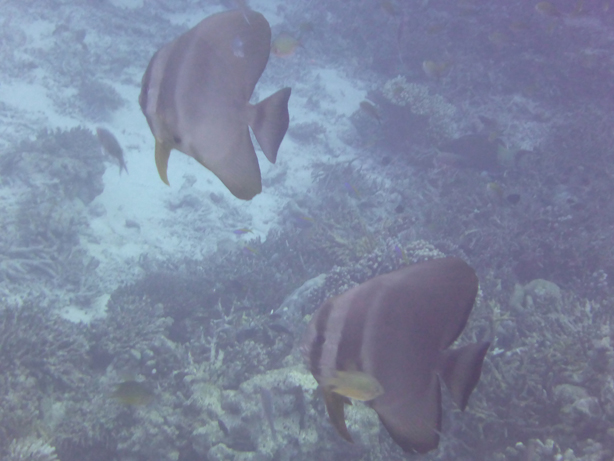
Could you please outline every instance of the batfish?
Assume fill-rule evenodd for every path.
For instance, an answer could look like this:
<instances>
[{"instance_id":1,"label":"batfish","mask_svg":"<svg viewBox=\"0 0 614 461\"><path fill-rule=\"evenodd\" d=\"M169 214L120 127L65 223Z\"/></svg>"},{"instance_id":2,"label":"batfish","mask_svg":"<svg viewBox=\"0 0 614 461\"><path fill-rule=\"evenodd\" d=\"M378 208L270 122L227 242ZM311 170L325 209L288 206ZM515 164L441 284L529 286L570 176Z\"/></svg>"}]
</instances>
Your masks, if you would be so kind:
<instances>
[{"instance_id":1,"label":"batfish","mask_svg":"<svg viewBox=\"0 0 614 461\"><path fill-rule=\"evenodd\" d=\"M270 26L262 14L249 10L236 10L215 14L204 19L193 28L160 49L153 56L143 77L139 103L156 141L155 152L156 165L161 179L168 185L167 166L171 150L176 149L192 157L215 174L237 198L249 200L262 191L260 170L248 126L252 129L259 144L268 160L275 164L278 150L289 125L288 102L292 89L284 88L255 105L249 103L254 88L266 66L270 54L271 38Z\"/></svg>"},{"instance_id":2,"label":"batfish","mask_svg":"<svg viewBox=\"0 0 614 461\"><path fill-rule=\"evenodd\" d=\"M97 127L96 130L97 136L100 143L104 152L113 157L116 158L119 163L119 171L121 176L122 169L128 173L123 154L123 150L120 145L115 136L108 130L102 127Z\"/></svg>"},{"instance_id":3,"label":"batfish","mask_svg":"<svg viewBox=\"0 0 614 461\"><path fill-rule=\"evenodd\" d=\"M394 441L405 451L425 453L438 447L442 412L440 379L445 383L458 407L463 411L480 377L483 360L489 346L488 342L472 343L457 349L448 349L462 332L472 309L478 289L478 280L473 269L459 258L442 258L416 264L371 279L326 302L316 311L305 333L302 349L310 370L322 389L331 422L342 437L351 442L352 438L345 424L344 405L350 404L350 397L365 401L377 414Z\"/></svg>"}]
</instances>

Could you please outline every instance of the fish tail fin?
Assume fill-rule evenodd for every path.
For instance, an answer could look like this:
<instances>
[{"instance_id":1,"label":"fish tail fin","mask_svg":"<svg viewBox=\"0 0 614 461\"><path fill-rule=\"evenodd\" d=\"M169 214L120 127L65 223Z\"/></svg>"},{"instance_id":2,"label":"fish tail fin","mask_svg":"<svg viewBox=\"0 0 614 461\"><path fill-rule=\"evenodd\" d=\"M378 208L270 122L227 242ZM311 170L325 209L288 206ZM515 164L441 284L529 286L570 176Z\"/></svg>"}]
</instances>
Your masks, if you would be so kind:
<instances>
[{"instance_id":1,"label":"fish tail fin","mask_svg":"<svg viewBox=\"0 0 614 461\"><path fill-rule=\"evenodd\" d=\"M484 358L490 344L489 342L479 342L470 344L463 347L446 352L442 378L452 395L454 401L462 411L464 410L468 402L469 397L479 380Z\"/></svg>"},{"instance_id":2,"label":"fish tail fin","mask_svg":"<svg viewBox=\"0 0 614 461\"><path fill-rule=\"evenodd\" d=\"M124 162L122 158L122 160L120 160L119 173L121 176L122 171L125 171L127 175L128 173L127 167L125 161Z\"/></svg>"},{"instance_id":3,"label":"fish tail fin","mask_svg":"<svg viewBox=\"0 0 614 461\"><path fill-rule=\"evenodd\" d=\"M271 163L275 163L278 150L287 130L289 123L288 102L291 92L291 88L283 88L257 104L248 106L248 124L252 129L256 138L266 157Z\"/></svg>"}]
</instances>

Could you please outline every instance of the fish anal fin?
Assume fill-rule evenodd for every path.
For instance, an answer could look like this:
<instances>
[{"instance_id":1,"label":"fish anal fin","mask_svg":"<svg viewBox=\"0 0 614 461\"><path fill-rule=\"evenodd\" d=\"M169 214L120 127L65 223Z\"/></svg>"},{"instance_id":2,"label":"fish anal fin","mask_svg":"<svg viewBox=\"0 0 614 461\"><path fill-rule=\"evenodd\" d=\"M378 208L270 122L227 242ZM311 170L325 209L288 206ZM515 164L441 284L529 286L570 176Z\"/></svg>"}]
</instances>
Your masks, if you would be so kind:
<instances>
[{"instance_id":1,"label":"fish anal fin","mask_svg":"<svg viewBox=\"0 0 614 461\"><path fill-rule=\"evenodd\" d=\"M325 387L322 391L323 391L327 411L331 422L341 437L342 437L347 441L353 443L353 440L346 426L344 412L344 405L351 405L350 400L346 397L335 393Z\"/></svg>"},{"instance_id":2,"label":"fish anal fin","mask_svg":"<svg viewBox=\"0 0 614 461\"><path fill-rule=\"evenodd\" d=\"M479 380L484 358L490 344L489 342L482 342L478 343L473 343L457 349L451 350L445 352L443 370L441 375L455 402L461 410L464 410L468 402L469 397Z\"/></svg>"},{"instance_id":3,"label":"fish anal fin","mask_svg":"<svg viewBox=\"0 0 614 461\"><path fill-rule=\"evenodd\" d=\"M278 91L255 105L248 105L248 124L252 129L257 140L266 157L271 163L275 163L278 150L288 128L289 123L288 102L291 92L291 88L286 87Z\"/></svg>"},{"instance_id":4,"label":"fish anal fin","mask_svg":"<svg viewBox=\"0 0 614 461\"><path fill-rule=\"evenodd\" d=\"M167 168L171 150L172 148L160 141L156 140L155 145L155 161L158 172L161 179L166 185L170 185L167 175Z\"/></svg>"},{"instance_id":5,"label":"fish anal fin","mask_svg":"<svg viewBox=\"0 0 614 461\"><path fill-rule=\"evenodd\" d=\"M218 146L219 151L222 155L214 155L205 141L199 141L202 149L195 149L199 154L195 156L196 160L215 174L235 197L244 200L250 200L262 191L261 176L258 161L250 136L248 127L234 127L227 131L220 129L219 134L210 144Z\"/></svg>"},{"instance_id":6,"label":"fish anal fin","mask_svg":"<svg viewBox=\"0 0 614 461\"><path fill-rule=\"evenodd\" d=\"M423 391L418 393L404 392L400 388L375 399L370 405L377 413L381 421L395 442L405 451L411 453L425 453L438 447L439 439L439 434L441 430L442 411L441 398L441 387L438 377L434 375L430 383Z\"/></svg>"}]
</instances>

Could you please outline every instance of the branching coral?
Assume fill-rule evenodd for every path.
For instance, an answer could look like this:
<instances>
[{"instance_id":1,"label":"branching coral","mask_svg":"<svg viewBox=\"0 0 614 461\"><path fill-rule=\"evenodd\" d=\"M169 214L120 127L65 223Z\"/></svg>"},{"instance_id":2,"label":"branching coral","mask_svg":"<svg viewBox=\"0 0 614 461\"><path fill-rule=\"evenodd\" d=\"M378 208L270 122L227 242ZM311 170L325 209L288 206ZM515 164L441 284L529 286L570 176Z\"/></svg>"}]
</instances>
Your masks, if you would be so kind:
<instances>
[{"instance_id":1,"label":"branching coral","mask_svg":"<svg viewBox=\"0 0 614 461\"><path fill-rule=\"evenodd\" d=\"M456 108L445 100L442 96L430 93L429 89L425 86L407 82L404 76L399 76L386 82L382 88L382 92L385 98L391 103L397 106L406 107L417 115L425 116L429 119L430 129L434 137L438 139L445 139L453 137L456 133L456 124L454 119L457 112Z\"/></svg>"},{"instance_id":2,"label":"branching coral","mask_svg":"<svg viewBox=\"0 0 614 461\"><path fill-rule=\"evenodd\" d=\"M87 347L85 339L78 326L52 314L46 309L39 306L40 300L31 299L17 307L4 307L0 309L0 393L1 397L0 418L4 423L0 426L0 442L31 431L41 415L41 399L46 395L68 392L80 393L87 381Z\"/></svg>"},{"instance_id":3,"label":"branching coral","mask_svg":"<svg viewBox=\"0 0 614 461\"><path fill-rule=\"evenodd\" d=\"M9 447L9 454L2 459L2 461L59 461L55 452L55 448L50 445L41 439L33 437L25 437L27 438L17 439L12 442Z\"/></svg>"}]
</instances>

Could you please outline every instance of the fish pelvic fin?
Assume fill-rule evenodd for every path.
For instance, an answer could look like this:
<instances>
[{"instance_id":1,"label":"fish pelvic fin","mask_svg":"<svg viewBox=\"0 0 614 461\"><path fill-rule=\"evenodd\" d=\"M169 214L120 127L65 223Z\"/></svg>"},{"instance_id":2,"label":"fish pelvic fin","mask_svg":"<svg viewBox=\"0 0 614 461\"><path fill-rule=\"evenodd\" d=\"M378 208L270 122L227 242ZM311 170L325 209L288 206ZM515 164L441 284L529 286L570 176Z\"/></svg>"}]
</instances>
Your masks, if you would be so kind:
<instances>
[{"instance_id":1,"label":"fish pelvic fin","mask_svg":"<svg viewBox=\"0 0 614 461\"><path fill-rule=\"evenodd\" d=\"M125 171L127 175L128 174L128 170L125 161L122 159L120 159L119 173L121 176L122 171Z\"/></svg>"},{"instance_id":2,"label":"fish pelvic fin","mask_svg":"<svg viewBox=\"0 0 614 461\"><path fill-rule=\"evenodd\" d=\"M351 405L350 400L346 397L333 392L327 388L323 388L324 398L327 411L331 422L341 437L347 441L353 443L353 440L346 426L344 412L344 405Z\"/></svg>"},{"instance_id":3,"label":"fish pelvic fin","mask_svg":"<svg viewBox=\"0 0 614 461\"><path fill-rule=\"evenodd\" d=\"M155 145L155 161L158 172L161 179L166 185L170 185L167 175L167 168L171 150L172 148L166 144L160 141L156 140Z\"/></svg>"},{"instance_id":4,"label":"fish pelvic fin","mask_svg":"<svg viewBox=\"0 0 614 461\"><path fill-rule=\"evenodd\" d=\"M480 377L484 358L490 344L489 342L481 342L479 343L473 343L457 349L446 351L444 359L444 364L443 371L441 375L455 402L461 410L465 410L468 400Z\"/></svg>"},{"instance_id":5,"label":"fish pelvic fin","mask_svg":"<svg viewBox=\"0 0 614 461\"><path fill-rule=\"evenodd\" d=\"M266 157L271 163L275 163L279 147L284 137L289 125L288 101L291 94L291 88L287 87L278 91L255 105L248 105L248 124L252 129L256 138Z\"/></svg>"}]
</instances>

